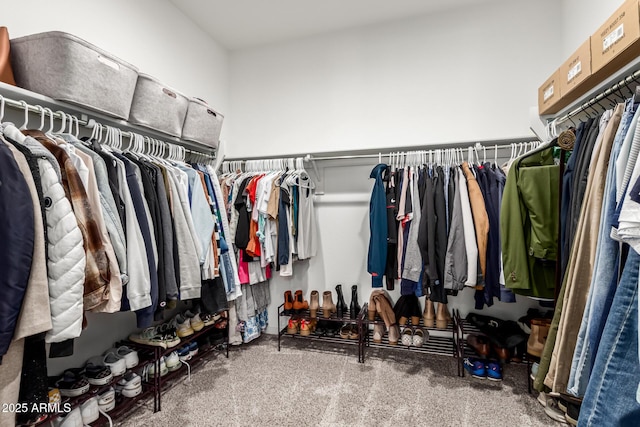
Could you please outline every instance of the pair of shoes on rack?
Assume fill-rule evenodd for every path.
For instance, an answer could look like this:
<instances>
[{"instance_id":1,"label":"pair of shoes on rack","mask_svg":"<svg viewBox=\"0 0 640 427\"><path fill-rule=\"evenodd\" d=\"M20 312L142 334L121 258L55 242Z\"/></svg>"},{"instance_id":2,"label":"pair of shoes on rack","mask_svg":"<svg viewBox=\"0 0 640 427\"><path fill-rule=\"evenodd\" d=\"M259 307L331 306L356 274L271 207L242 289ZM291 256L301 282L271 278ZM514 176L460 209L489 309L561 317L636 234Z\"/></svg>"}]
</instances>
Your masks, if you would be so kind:
<instances>
[{"instance_id":1,"label":"pair of shoes on rack","mask_svg":"<svg viewBox=\"0 0 640 427\"><path fill-rule=\"evenodd\" d=\"M181 347L176 351L176 355L177 355L180 361L188 361L198 354L199 350L198 342L194 341L186 345Z\"/></svg>"},{"instance_id":2,"label":"pair of shoes on rack","mask_svg":"<svg viewBox=\"0 0 640 427\"><path fill-rule=\"evenodd\" d=\"M400 332L396 321L396 317L392 307L391 299L387 293L383 290L377 289L372 292L369 299L368 309L368 319L372 321L376 320L377 315L384 323L382 330L379 324L374 325L374 342L378 343L381 342L385 327L388 332L389 345L397 345L400 338Z\"/></svg>"},{"instance_id":3,"label":"pair of shoes on rack","mask_svg":"<svg viewBox=\"0 0 640 427\"><path fill-rule=\"evenodd\" d=\"M359 337L358 328L359 327L355 324L348 323L343 325L340 329L340 337L344 339L350 339L357 340Z\"/></svg>"},{"instance_id":4,"label":"pair of shoes on rack","mask_svg":"<svg viewBox=\"0 0 640 427\"><path fill-rule=\"evenodd\" d=\"M288 315L297 314L301 314L305 310L309 309L309 304L304 298L302 290L296 290L294 294L288 289L284 294L284 305L283 314Z\"/></svg>"},{"instance_id":5,"label":"pair of shoes on rack","mask_svg":"<svg viewBox=\"0 0 640 427\"><path fill-rule=\"evenodd\" d=\"M127 398L132 398L138 396L142 391L142 378L137 374L129 370L118 382L115 387L116 394L120 394ZM147 366L154 366L152 364Z\"/></svg>"},{"instance_id":6,"label":"pair of shoes on rack","mask_svg":"<svg viewBox=\"0 0 640 427\"><path fill-rule=\"evenodd\" d=\"M205 323L201 318L199 313L193 313L189 310L181 314L179 314L171 321L174 323L177 335L180 338L184 338L192 335L196 332L200 331L205 327Z\"/></svg>"},{"instance_id":7,"label":"pair of shoes on rack","mask_svg":"<svg viewBox=\"0 0 640 427\"><path fill-rule=\"evenodd\" d=\"M360 303L358 303L357 284L351 287L352 295L350 306L347 306L345 301L341 284L337 284L335 288L337 295L337 302L333 303L332 291L323 291L322 316L323 318L330 318L334 313L337 318L344 318L348 316L351 319L356 319L361 309ZM317 313L320 308L319 301L319 293L315 290L311 292L310 300L311 300L309 309L311 317L317 317Z\"/></svg>"},{"instance_id":8,"label":"pair of shoes on rack","mask_svg":"<svg viewBox=\"0 0 640 427\"><path fill-rule=\"evenodd\" d=\"M466 337L467 344L472 347L481 358L488 358L492 350L500 361L502 363L506 363L509 359L510 354L508 349L501 347L496 344L491 342L487 336L478 334L471 334Z\"/></svg>"},{"instance_id":9,"label":"pair of shoes on rack","mask_svg":"<svg viewBox=\"0 0 640 427\"><path fill-rule=\"evenodd\" d=\"M423 322L426 327L433 327L435 322L436 327L439 329L446 329L448 325L452 319L450 314L446 303L438 303L437 314L433 302L427 297L425 301L425 307L423 313Z\"/></svg>"},{"instance_id":10,"label":"pair of shoes on rack","mask_svg":"<svg viewBox=\"0 0 640 427\"><path fill-rule=\"evenodd\" d=\"M468 371L473 378L484 379L488 379L492 381L502 381L503 378L502 373L502 369L499 363L495 361L487 361L476 358L468 357L463 360L464 369Z\"/></svg>"},{"instance_id":11,"label":"pair of shoes on rack","mask_svg":"<svg viewBox=\"0 0 640 427\"><path fill-rule=\"evenodd\" d=\"M161 347L166 349L174 347L180 344L180 338L178 337L175 323L175 319L170 322L161 324L161 325L149 327L137 333L132 334L129 336L129 340L138 344ZM191 333L193 333L193 329L191 329Z\"/></svg>"},{"instance_id":12,"label":"pair of shoes on rack","mask_svg":"<svg viewBox=\"0 0 640 427\"><path fill-rule=\"evenodd\" d=\"M417 347L421 347L429 338L428 332L420 328L414 330L411 328L404 328L401 333L401 339L402 345L408 347L412 346Z\"/></svg>"},{"instance_id":13,"label":"pair of shoes on rack","mask_svg":"<svg viewBox=\"0 0 640 427\"><path fill-rule=\"evenodd\" d=\"M288 323L287 329L287 333L292 335L299 334L303 336L308 336L312 334L316 329L317 321L316 319L296 318L291 318Z\"/></svg>"}]
</instances>

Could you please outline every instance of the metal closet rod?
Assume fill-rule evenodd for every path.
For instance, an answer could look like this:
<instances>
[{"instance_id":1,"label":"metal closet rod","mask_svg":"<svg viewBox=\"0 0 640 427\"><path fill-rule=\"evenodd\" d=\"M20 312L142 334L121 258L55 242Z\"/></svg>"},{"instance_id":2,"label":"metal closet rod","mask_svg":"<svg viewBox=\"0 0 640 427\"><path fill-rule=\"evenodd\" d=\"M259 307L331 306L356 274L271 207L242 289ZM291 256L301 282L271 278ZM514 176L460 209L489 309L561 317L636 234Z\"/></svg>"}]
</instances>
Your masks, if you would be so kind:
<instances>
[{"instance_id":1,"label":"metal closet rod","mask_svg":"<svg viewBox=\"0 0 640 427\"><path fill-rule=\"evenodd\" d=\"M472 145L466 144L436 145L429 148L421 147L403 147L395 151L364 154L342 155L322 156L324 155L317 156L310 154L291 155L286 157L270 156L246 158L225 158L224 161L229 162L233 161L240 162L259 160L273 160L295 158L303 157L304 161L308 162L315 161L338 160L361 159L387 157L391 154L414 152L426 152L439 150L444 151L452 149L458 149L467 150L470 148L481 149L483 147L490 151L496 147L500 149L510 149L513 144L521 144L525 143L540 142L535 138L522 138L518 139L514 138L512 143L505 143L503 139L500 143L483 142L479 142Z\"/></svg>"},{"instance_id":2,"label":"metal closet rod","mask_svg":"<svg viewBox=\"0 0 640 427\"><path fill-rule=\"evenodd\" d=\"M637 70L599 94L585 102L575 109L558 118L552 120L551 122L555 125L566 121L582 112L588 108L596 104L612 95L619 95L616 92L620 91L624 87L640 78L640 70Z\"/></svg>"},{"instance_id":3,"label":"metal closet rod","mask_svg":"<svg viewBox=\"0 0 640 427\"><path fill-rule=\"evenodd\" d=\"M512 148L512 144L520 144L525 143L538 142L538 140L532 140L530 141L521 141L508 144L486 144L478 143L474 145L464 146L452 146L448 148L420 148L409 150L401 150L393 152L370 154L350 155L328 156L321 156L317 157L310 154L307 154L304 158L305 161L318 161L335 160L358 159L386 157L400 153L401 154L417 152L428 152L445 151L453 149L466 150L470 148L477 150L484 148L488 150L497 148L500 149L508 149Z\"/></svg>"},{"instance_id":4,"label":"metal closet rod","mask_svg":"<svg viewBox=\"0 0 640 427\"><path fill-rule=\"evenodd\" d=\"M2 104L2 112L5 106L24 111L25 109L29 112L37 114L42 114L44 110L44 107L33 105L21 100L16 100L0 95L0 104ZM53 111L49 109L52 112L45 111L45 116L50 116L58 120L66 120L72 117L74 122L87 128L93 128L96 124L102 126L106 126L93 119L85 120L79 119L76 115L59 111ZM208 153L191 150L185 147L182 148L187 152L198 155L203 155L212 158L216 158ZM120 130L123 138L129 138L136 133L127 131ZM179 146L179 144L162 141L162 142ZM113 128L117 128L117 126L109 126ZM158 138L150 138L154 140Z\"/></svg>"}]
</instances>

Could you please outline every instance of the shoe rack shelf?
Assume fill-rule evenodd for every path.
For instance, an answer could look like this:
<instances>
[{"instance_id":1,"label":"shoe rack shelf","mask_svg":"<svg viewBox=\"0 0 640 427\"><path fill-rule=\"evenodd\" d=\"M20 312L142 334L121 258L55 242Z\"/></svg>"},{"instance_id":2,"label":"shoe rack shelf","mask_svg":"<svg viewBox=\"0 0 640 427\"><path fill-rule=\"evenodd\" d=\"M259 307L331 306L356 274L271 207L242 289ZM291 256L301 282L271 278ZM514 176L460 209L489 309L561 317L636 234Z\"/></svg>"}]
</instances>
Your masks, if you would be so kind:
<instances>
[{"instance_id":1,"label":"shoe rack shelf","mask_svg":"<svg viewBox=\"0 0 640 427\"><path fill-rule=\"evenodd\" d=\"M351 318L351 313L347 310L342 317L338 317L335 312L328 317L323 317L324 313L322 309L318 310L315 318L311 317L309 309L303 310L298 313L285 313L284 304L281 304L278 308L278 352L281 348L282 338L284 337L336 344L354 345L358 345L358 356L360 362L361 354L360 350L362 333L362 321L364 313L362 309L355 318ZM293 334L287 333L287 325L288 321L285 320L284 327L281 320L290 317L311 320L315 319L319 322L324 320L336 324L335 334L327 333L320 334L317 330L308 335L301 335L300 332ZM355 325L358 330L358 339L341 338L340 333L340 327L345 324L350 324Z\"/></svg>"},{"instance_id":2,"label":"shoe rack shelf","mask_svg":"<svg viewBox=\"0 0 640 427\"><path fill-rule=\"evenodd\" d=\"M409 328L413 330L420 329L429 333L428 340L425 333L425 341L422 346L406 346L402 344L402 335L401 333L397 344L390 344L386 330L381 342L377 343L373 341L373 327L377 324L385 325L383 321L377 313L373 321L367 318L363 320L363 329L367 332L363 341L362 350L362 361L364 362L364 356L366 348L387 348L435 355L459 357L455 338L456 328L453 321L449 322L446 328L438 328L434 326L425 326L423 318L421 316L418 324L414 325L409 322L401 328ZM365 304L362 310L366 312L368 308L368 303Z\"/></svg>"},{"instance_id":3,"label":"shoe rack shelf","mask_svg":"<svg viewBox=\"0 0 640 427\"><path fill-rule=\"evenodd\" d=\"M217 350L219 345L223 345L225 349L225 355L228 359L229 352L228 337L228 323L222 327L223 323L227 321L227 317L222 317L215 323L205 327L201 330L181 339L179 344L173 347L166 349L162 347L132 342L127 340L119 345L126 345L140 352L151 353L151 358L149 362L154 364L154 372L160 373L161 358L168 355L181 347L210 336L217 331L221 331L224 341L217 345L212 345L208 350L200 351L188 362L191 366L191 373L193 374L195 368L202 365L205 357L211 353ZM154 413L162 410L162 393L167 389L170 382L175 381L178 377L187 375L187 369L183 363L180 368L163 376L159 375L155 375L146 382L143 377L143 393L132 399L131 405L120 411L118 403L114 410L107 413L114 419L119 419L130 414L134 402L153 395L154 403ZM144 388L146 384L148 386L148 390Z\"/></svg>"},{"instance_id":4,"label":"shoe rack shelf","mask_svg":"<svg viewBox=\"0 0 640 427\"><path fill-rule=\"evenodd\" d=\"M474 325L466 320L465 318L461 318L459 311L454 309L453 314L453 319L456 326L456 336L457 350L459 354L458 367L458 375L464 377L465 375L465 370L463 365L465 357L479 357L477 353L467 342L466 338L472 334L484 335L484 333ZM527 357L524 354L521 361L510 360L508 364L529 364Z\"/></svg>"},{"instance_id":5,"label":"shoe rack shelf","mask_svg":"<svg viewBox=\"0 0 640 427\"><path fill-rule=\"evenodd\" d=\"M124 375L114 376L107 384L101 385L95 385L91 384L88 391L79 396L73 397L62 397L61 404L70 403L71 409L75 409L90 399L97 396L111 387L115 388L118 382L123 378ZM125 414L139 401L153 396L153 388L151 383L143 381L142 385L143 390L141 394L133 398L127 398L123 396L119 396L116 406L109 414L112 419L116 419ZM153 350L138 350L139 363L135 367L127 369L127 371L132 371L140 375L146 366L154 363L153 356ZM49 426L51 422L57 419L59 414L52 414L45 420L35 425L39 426ZM109 425L108 420L101 414L99 419L91 424L94 426ZM124 343L117 343L117 348ZM156 403L154 400L154 407Z\"/></svg>"}]
</instances>

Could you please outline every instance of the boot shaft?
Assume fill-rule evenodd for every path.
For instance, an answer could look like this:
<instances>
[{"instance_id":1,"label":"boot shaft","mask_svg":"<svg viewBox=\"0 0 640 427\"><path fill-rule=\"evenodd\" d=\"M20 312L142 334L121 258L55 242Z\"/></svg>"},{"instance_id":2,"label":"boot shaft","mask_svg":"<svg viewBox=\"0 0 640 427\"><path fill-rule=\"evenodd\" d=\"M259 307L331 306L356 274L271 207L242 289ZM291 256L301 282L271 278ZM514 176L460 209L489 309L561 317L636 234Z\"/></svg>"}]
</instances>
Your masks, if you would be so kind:
<instances>
[{"instance_id":1,"label":"boot shaft","mask_svg":"<svg viewBox=\"0 0 640 427\"><path fill-rule=\"evenodd\" d=\"M310 300L309 304L310 316L314 319L317 315L317 310L318 310L320 306L319 301L319 295L318 291L314 290L313 290L310 295Z\"/></svg>"}]
</instances>

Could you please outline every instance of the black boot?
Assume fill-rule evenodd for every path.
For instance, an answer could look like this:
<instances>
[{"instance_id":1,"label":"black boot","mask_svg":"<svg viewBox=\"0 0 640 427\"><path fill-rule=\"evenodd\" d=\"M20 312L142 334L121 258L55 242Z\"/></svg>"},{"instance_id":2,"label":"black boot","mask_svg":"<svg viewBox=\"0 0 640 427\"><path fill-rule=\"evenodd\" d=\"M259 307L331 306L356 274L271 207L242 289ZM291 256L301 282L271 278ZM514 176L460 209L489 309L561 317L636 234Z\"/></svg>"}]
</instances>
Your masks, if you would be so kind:
<instances>
[{"instance_id":1,"label":"black boot","mask_svg":"<svg viewBox=\"0 0 640 427\"><path fill-rule=\"evenodd\" d=\"M357 293L357 285L353 285L352 288L352 298L350 306L350 318L352 319L356 319L358 315L361 310L361 307L358 302Z\"/></svg>"},{"instance_id":2,"label":"black boot","mask_svg":"<svg viewBox=\"0 0 640 427\"><path fill-rule=\"evenodd\" d=\"M338 296L338 299L336 305L336 314L338 318L342 318L347 311L348 310L348 306L347 306L343 296L341 283L340 285L339 283L335 288Z\"/></svg>"}]
</instances>

